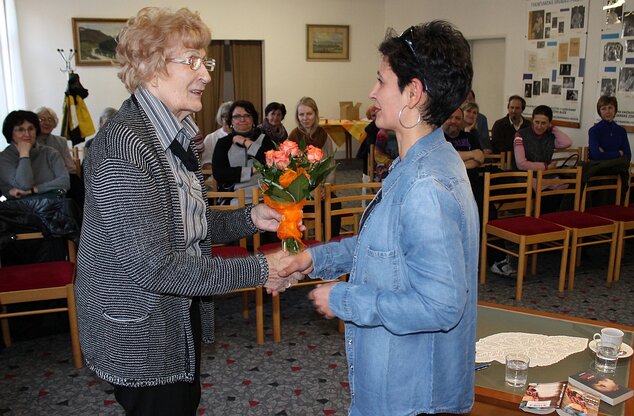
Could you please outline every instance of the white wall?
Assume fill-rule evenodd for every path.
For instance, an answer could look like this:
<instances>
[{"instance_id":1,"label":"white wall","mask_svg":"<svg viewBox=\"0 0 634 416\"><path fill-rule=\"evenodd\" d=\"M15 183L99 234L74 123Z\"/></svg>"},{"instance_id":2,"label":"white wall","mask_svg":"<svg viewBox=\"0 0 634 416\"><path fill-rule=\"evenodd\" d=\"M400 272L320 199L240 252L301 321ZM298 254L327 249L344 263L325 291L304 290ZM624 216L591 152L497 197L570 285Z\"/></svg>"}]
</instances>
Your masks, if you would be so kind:
<instances>
[{"instance_id":1,"label":"white wall","mask_svg":"<svg viewBox=\"0 0 634 416\"><path fill-rule=\"evenodd\" d=\"M291 109L302 95L311 95L317 100L322 116L338 118L338 100L362 101L362 113L369 102L367 95L374 82L378 59L376 48L384 36L386 27L394 27L398 32L413 24L437 18L450 20L470 39L504 38L506 46L502 77L504 100L498 103L498 110L486 110L491 123L506 113L506 97L523 91L521 76L523 70L526 17L526 0L324 0L317 2L310 0L244 0L237 2L214 0L185 0L181 5L199 11L217 39L248 39L263 40L265 45L265 101L282 101ZM72 47L71 17L129 17L148 3L138 0L113 0L106 2L20 0L16 2L25 75L27 107L32 108L47 104L60 112L66 83L65 75L57 69L64 64L55 49ZM595 105L597 98L598 60L601 55L600 36L603 14L601 1L591 0L589 6L588 38L586 55L587 61L581 125L581 129L566 129L577 145L586 145L588 131L596 119ZM351 62L305 62L305 26L309 23L351 25ZM83 84L91 93L86 102L95 121L105 106L117 107L128 94L116 76L116 68L92 67L77 67ZM151 5L175 7L168 0L155 0ZM286 126L294 127L293 117L287 117Z\"/></svg>"},{"instance_id":2,"label":"white wall","mask_svg":"<svg viewBox=\"0 0 634 416\"><path fill-rule=\"evenodd\" d=\"M263 40L265 51L265 101L283 101L289 110L285 124L292 128L295 124L293 114L296 103L301 96L310 95L319 103L321 116L338 119L339 111L338 100L361 102L363 114L370 102L367 97L374 81L379 58L376 47L384 35L383 26L384 0L322 0L318 2L307 0L243 0L239 2L212 0L187 0L175 6L173 1L154 0L152 6L186 7L199 12L212 31L212 38ZM44 105L52 107L61 115L63 94L66 88L66 75L58 70L64 63L56 50L60 47L67 50L73 46L71 17L127 18L149 3L138 0L112 0L105 2L79 2L72 0L58 0L47 2L39 0L18 0L16 5L19 22L21 47L26 87L26 102L29 109ZM350 62L306 62L306 26L308 24L350 24ZM75 68L83 85L90 92L86 102L96 125L100 113L107 106L118 107L128 94L116 75L117 68L81 66Z\"/></svg>"}]
</instances>

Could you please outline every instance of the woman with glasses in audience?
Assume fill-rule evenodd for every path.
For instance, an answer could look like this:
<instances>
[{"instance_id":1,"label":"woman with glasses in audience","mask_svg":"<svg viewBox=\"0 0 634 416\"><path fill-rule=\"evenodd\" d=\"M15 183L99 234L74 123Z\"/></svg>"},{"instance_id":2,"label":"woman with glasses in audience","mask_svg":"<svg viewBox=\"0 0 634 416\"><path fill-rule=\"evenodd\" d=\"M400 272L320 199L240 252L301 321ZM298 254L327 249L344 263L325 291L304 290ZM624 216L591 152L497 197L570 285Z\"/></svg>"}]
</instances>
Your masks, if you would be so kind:
<instances>
[{"instance_id":1,"label":"woman with glasses in audience","mask_svg":"<svg viewBox=\"0 0 634 416\"><path fill-rule=\"evenodd\" d=\"M30 111L17 110L8 114L3 123L2 131L9 146L0 153L0 191L7 199L17 199L40 194L55 190L67 191L70 186L69 174L61 154L55 148L44 145L38 144L36 140L41 131L38 115Z\"/></svg>"},{"instance_id":2,"label":"woman with glasses in audience","mask_svg":"<svg viewBox=\"0 0 634 416\"><path fill-rule=\"evenodd\" d=\"M230 123L230 115L229 111L233 101L228 101L222 103L218 109L216 116L216 122L220 127L216 130L208 135L204 138L203 151L200 158L203 169L207 169L211 167L213 153L216 145L219 139L226 136L231 132Z\"/></svg>"},{"instance_id":3,"label":"woman with glasses in audience","mask_svg":"<svg viewBox=\"0 0 634 416\"><path fill-rule=\"evenodd\" d=\"M199 133L191 114L202 110L201 99L215 62L206 55L211 33L199 15L184 8L176 11L148 6L129 20L118 35L117 59L121 67L118 75L132 95L97 133L85 162L86 206L79 248L75 289L81 346L88 367L100 377L114 385L114 396L128 415L196 415L200 397L200 341L212 342L214 305L209 296L247 287L264 286L273 292L284 289L292 282L278 277L277 266L284 253L225 259L213 255L212 244L237 240L261 229L275 231L282 217L264 204L223 212L209 210L202 173L192 140Z\"/></svg>"},{"instance_id":4,"label":"woman with glasses in audience","mask_svg":"<svg viewBox=\"0 0 634 416\"><path fill-rule=\"evenodd\" d=\"M258 160L261 164L265 164L265 152L275 148L273 141L260 128L256 127L258 120L258 114L253 104L245 100L238 100L233 103L229 110L232 132L217 141L212 160L213 175L218 183L219 190L230 191L238 189L245 189L245 194L248 202L251 202L251 190L258 185L258 181L261 176L254 167L254 160Z\"/></svg>"},{"instance_id":5,"label":"woman with glasses in audience","mask_svg":"<svg viewBox=\"0 0 634 416\"><path fill-rule=\"evenodd\" d=\"M363 214L358 235L335 242L309 248L300 254L280 259L288 265L286 272L299 270L313 277L333 279L350 272L350 281L322 284L308 295L319 312L330 318L338 317L346 322L346 342L351 398L349 415L386 415L468 414L474 401L478 247L479 235L478 211L462 159L443 135L442 124L460 106L471 86L472 70L469 45L460 32L443 20L411 27L400 36L390 33L378 48L382 55L376 84L369 95L377 107L376 126L396 132L400 156L394 161L381 189Z\"/></svg>"}]
</instances>

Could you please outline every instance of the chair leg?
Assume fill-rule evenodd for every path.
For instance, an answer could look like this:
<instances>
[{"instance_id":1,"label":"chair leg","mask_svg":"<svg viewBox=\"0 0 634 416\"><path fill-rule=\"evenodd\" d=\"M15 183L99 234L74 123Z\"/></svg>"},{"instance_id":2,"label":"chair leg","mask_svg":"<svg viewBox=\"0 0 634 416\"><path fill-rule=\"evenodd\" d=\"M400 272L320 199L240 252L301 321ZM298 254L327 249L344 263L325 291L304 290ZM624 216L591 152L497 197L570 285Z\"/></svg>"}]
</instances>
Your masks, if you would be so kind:
<instances>
[{"instance_id":1,"label":"chair leg","mask_svg":"<svg viewBox=\"0 0 634 416\"><path fill-rule=\"evenodd\" d=\"M568 290L570 291L574 289L574 282L577 264L577 254L581 251L578 248L578 239L577 230L573 229L572 235L571 237L572 243L570 251L569 271L568 276ZM564 290L560 287L560 292Z\"/></svg>"},{"instance_id":2,"label":"chair leg","mask_svg":"<svg viewBox=\"0 0 634 416\"><path fill-rule=\"evenodd\" d=\"M480 248L481 251L480 256L480 271L479 269L480 277L480 284L485 286L486 280L486 275L488 267L487 266L487 235L485 231L482 231L482 236Z\"/></svg>"},{"instance_id":3,"label":"chair leg","mask_svg":"<svg viewBox=\"0 0 634 416\"><path fill-rule=\"evenodd\" d=\"M624 229L624 222L618 222L618 227L617 248L615 260L614 275L613 281L619 281L620 277L620 273L621 267L622 257L624 249L624 242L625 244L624 237L625 234Z\"/></svg>"},{"instance_id":4,"label":"chair leg","mask_svg":"<svg viewBox=\"0 0 634 416\"><path fill-rule=\"evenodd\" d=\"M570 235L570 231L566 229L565 237L563 243L562 256L560 268L559 281L559 293L563 294L566 276L569 247Z\"/></svg>"},{"instance_id":5,"label":"chair leg","mask_svg":"<svg viewBox=\"0 0 634 416\"><path fill-rule=\"evenodd\" d=\"M67 299L71 344L73 359L73 364L75 368L83 368L83 362L79 339L76 304L74 292L74 285L70 284L66 286L67 292Z\"/></svg>"},{"instance_id":6,"label":"chair leg","mask_svg":"<svg viewBox=\"0 0 634 416\"><path fill-rule=\"evenodd\" d=\"M255 291L255 304L256 326L256 344L260 345L264 344L264 323L263 300L263 291L264 291L262 287L257 287ZM248 313L248 307L247 309L247 315ZM243 298L244 300L244 293Z\"/></svg>"},{"instance_id":7,"label":"chair leg","mask_svg":"<svg viewBox=\"0 0 634 416\"><path fill-rule=\"evenodd\" d=\"M610 244L610 251L608 269L608 274L606 284L609 287L611 287L614 279L615 279L615 272L616 266L615 268L616 258L616 249L618 242L618 224L616 228L612 235L612 240Z\"/></svg>"},{"instance_id":8,"label":"chair leg","mask_svg":"<svg viewBox=\"0 0 634 416\"><path fill-rule=\"evenodd\" d=\"M538 255L539 254L535 253L530 256L531 258L531 275L535 276L537 273L537 261ZM532 245L531 248L531 250L535 250L537 249L537 245Z\"/></svg>"},{"instance_id":9,"label":"chair leg","mask_svg":"<svg viewBox=\"0 0 634 416\"><path fill-rule=\"evenodd\" d=\"M524 241L520 242L518 257L517 279L516 288L516 301L521 301L522 297L522 289L524 277L526 270L526 263L527 259L526 250L526 245Z\"/></svg>"},{"instance_id":10,"label":"chair leg","mask_svg":"<svg viewBox=\"0 0 634 416\"><path fill-rule=\"evenodd\" d=\"M2 332L3 340L4 343L7 348L11 346L12 345L10 332L9 323L7 318L2 318L4 319L0 319L0 327ZM4 304L1 309L2 314L3 313L7 313L7 308Z\"/></svg>"},{"instance_id":11,"label":"chair leg","mask_svg":"<svg viewBox=\"0 0 634 416\"><path fill-rule=\"evenodd\" d=\"M273 338L274 342L279 343L281 340L281 312L280 299L280 295L272 296L272 312L273 334Z\"/></svg>"},{"instance_id":12,"label":"chair leg","mask_svg":"<svg viewBox=\"0 0 634 416\"><path fill-rule=\"evenodd\" d=\"M243 319L245 320L249 320L249 292L245 291L244 293L243 291L241 295L242 299L242 311Z\"/></svg>"},{"instance_id":13,"label":"chair leg","mask_svg":"<svg viewBox=\"0 0 634 416\"><path fill-rule=\"evenodd\" d=\"M338 326L338 332L340 333L344 333L345 331L345 324L343 320L339 319Z\"/></svg>"}]
</instances>

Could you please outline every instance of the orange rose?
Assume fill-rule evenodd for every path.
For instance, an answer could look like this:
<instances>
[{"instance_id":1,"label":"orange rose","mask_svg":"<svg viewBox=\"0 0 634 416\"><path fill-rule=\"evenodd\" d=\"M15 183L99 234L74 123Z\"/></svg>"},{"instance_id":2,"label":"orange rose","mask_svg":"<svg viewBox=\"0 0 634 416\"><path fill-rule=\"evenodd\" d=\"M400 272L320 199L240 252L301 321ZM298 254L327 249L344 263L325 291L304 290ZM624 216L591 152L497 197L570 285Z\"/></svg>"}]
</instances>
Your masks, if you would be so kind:
<instances>
[{"instance_id":1,"label":"orange rose","mask_svg":"<svg viewBox=\"0 0 634 416\"><path fill-rule=\"evenodd\" d=\"M271 161L270 165L275 167L281 170L283 170L287 168L290 162L289 156L284 153L285 152L281 151L274 151L270 156ZM267 156L267 164L269 164L268 155Z\"/></svg>"},{"instance_id":2,"label":"orange rose","mask_svg":"<svg viewBox=\"0 0 634 416\"><path fill-rule=\"evenodd\" d=\"M274 164L274 155L276 151L274 150L270 150L266 152L265 153L265 158L266 164L268 167L272 167Z\"/></svg>"},{"instance_id":3,"label":"orange rose","mask_svg":"<svg viewBox=\"0 0 634 416\"><path fill-rule=\"evenodd\" d=\"M298 156L301 152L297 143L293 141L289 140L286 140L280 144L280 151L284 152L285 155L294 157Z\"/></svg>"},{"instance_id":4,"label":"orange rose","mask_svg":"<svg viewBox=\"0 0 634 416\"><path fill-rule=\"evenodd\" d=\"M311 163L319 162L323 157L323 151L319 148L316 147L312 145L309 145L306 149L306 154L307 160Z\"/></svg>"}]
</instances>

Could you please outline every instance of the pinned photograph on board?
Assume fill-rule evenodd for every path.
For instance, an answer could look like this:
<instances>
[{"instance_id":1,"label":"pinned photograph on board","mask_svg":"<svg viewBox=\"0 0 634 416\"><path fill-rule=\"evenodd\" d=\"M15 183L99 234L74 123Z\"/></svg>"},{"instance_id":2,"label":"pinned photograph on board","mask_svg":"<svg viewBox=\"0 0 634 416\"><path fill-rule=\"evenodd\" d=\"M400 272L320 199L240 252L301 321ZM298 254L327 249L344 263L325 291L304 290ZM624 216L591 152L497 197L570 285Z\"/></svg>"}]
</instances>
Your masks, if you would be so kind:
<instances>
[{"instance_id":1,"label":"pinned photograph on board","mask_svg":"<svg viewBox=\"0 0 634 416\"><path fill-rule=\"evenodd\" d=\"M627 46L626 48L628 53L634 53L634 40L627 40L626 42Z\"/></svg>"},{"instance_id":2,"label":"pinned photograph on board","mask_svg":"<svg viewBox=\"0 0 634 416\"><path fill-rule=\"evenodd\" d=\"M615 95L616 87L616 81L618 81L614 78L603 78L601 81L601 96L613 96Z\"/></svg>"},{"instance_id":3,"label":"pinned photograph on board","mask_svg":"<svg viewBox=\"0 0 634 416\"><path fill-rule=\"evenodd\" d=\"M606 19L605 21L606 25L614 25L622 23L623 8L622 4L616 7L611 7L606 10ZM612 6L619 3L621 0L608 0L606 7Z\"/></svg>"},{"instance_id":4,"label":"pinned photograph on board","mask_svg":"<svg viewBox=\"0 0 634 416\"><path fill-rule=\"evenodd\" d=\"M562 90L562 86L558 84L553 84L551 87L551 94L554 95L561 95Z\"/></svg>"},{"instance_id":5,"label":"pinned photograph on board","mask_svg":"<svg viewBox=\"0 0 634 416\"><path fill-rule=\"evenodd\" d=\"M559 75L571 75L571 64L560 64Z\"/></svg>"},{"instance_id":6,"label":"pinned photograph on board","mask_svg":"<svg viewBox=\"0 0 634 416\"><path fill-rule=\"evenodd\" d=\"M544 18L545 10L538 10L536 11L529 11L529 23L528 38L529 40L540 39L544 39Z\"/></svg>"},{"instance_id":7,"label":"pinned photograph on board","mask_svg":"<svg viewBox=\"0 0 634 416\"><path fill-rule=\"evenodd\" d=\"M575 78L573 77L563 77L563 88L569 89L575 87Z\"/></svg>"},{"instance_id":8,"label":"pinned photograph on board","mask_svg":"<svg viewBox=\"0 0 634 416\"><path fill-rule=\"evenodd\" d=\"M563 34L565 31L565 22L561 21L560 20L558 27L558 32L559 34Z\"/></svg>"},{"instance_id":9,"label":"pinned photograph on board","mask_svg":"<svg viewBox=\"0 0 634 416\"><path fill-rule=\"evenodd\" d=\"M570 29L579 29L584 27L585 6L576 6L572 7L571 14L571 18Z\"/></svg>"},{"instance_id":10,"label":"pinned photograph on board","mask_svg":"<svg viewBox=\"0 0 634 416\"><path fill-rule=\"evenodd\" d=\"M535 96L539 96L541 91L541 81L533 81L533 86L532 95Z\"/></svg>"},{"instance_id":11,"label":"pinned photograph on board","mask_svg":"<svg viewBox=\"0 0 634 416\"><path fill-rule=\"evenodd\" d=\"M576 90L568 90L566 94L566 100L569 101L577 101L578 99L578 91Z\"/></svg>"},{"instance_id":12,"label":"pinned photograph on board","mask_svg":"<svg viewBox=\"0 0 634 416\"><path fill-rule=\"evenodd\" d=\"M532 85L531 83L527 83L526 85L525 83L524 93L524 97L527 98L531 98L532 96Z\"/></svg>"},{"instance_id":13,"label":"pinned photograph on board","mask_svg":"<svg viewBox=\"0 0 634 416\"><path fill-rule=\"evenodd\" d=\"M623 17L623 31L622 36L625 37L630 37L634 36L634 12L627 12Z\"/></svg>"},{"instance_id":14,"label":"pinned photograph on board","mask_svg":"<svg viewBox=\"0 0 634 416\"><path fill-rule=\"evenodd\" d=\"M549 92L550 80L547 78L542 78L541 85L541 92L545 94L546 94Z\"/></svg>"},{"instance_id":15,"label":"pinned photograph on board","mask_svg":"<svg viewBox=\"0 0 634 416\"><path fill-rule=\"evenodd\" d=\"M619 81L618 86L618 92L634 92L634 67L625 67L620 69Z\"/></svg>"},{"instance_id":16,"label":"pinned photograph on board","mask_svg":"<svg viewBox=\"0 0 634 416\"><path fill-rule=\"evenodd\" d=\"M604 61L621 61L623 56L623 45L618 42L607 42L604 47L604 51L603 58Z\"/></svg>"}]
</instances>

